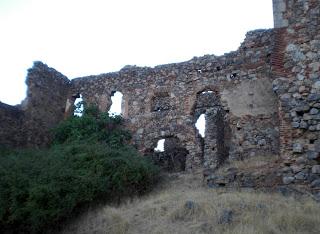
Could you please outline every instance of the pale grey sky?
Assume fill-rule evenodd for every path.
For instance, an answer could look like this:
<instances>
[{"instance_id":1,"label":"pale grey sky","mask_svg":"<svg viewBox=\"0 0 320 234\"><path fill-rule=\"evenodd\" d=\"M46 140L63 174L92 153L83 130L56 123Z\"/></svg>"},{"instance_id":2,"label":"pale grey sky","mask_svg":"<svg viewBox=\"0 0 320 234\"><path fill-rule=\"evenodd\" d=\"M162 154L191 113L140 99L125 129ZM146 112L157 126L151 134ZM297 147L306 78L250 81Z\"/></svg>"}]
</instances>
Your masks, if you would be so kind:
<instances>
[{"instance_id":1,"label":"pale grey sky","mask_svg":"<svg viewBox=\"0 0 320 234\"><path fill-rule=\"evenodd\" d=\"M195 56L201 56L205 54L214 54L219 55L237 49L244 38L246 32L250 30L273 27L272 10L272 0L266 0L101 0L0 0L0 101L10 104L18 104L25 96L26 88L24 82L27 69L32 66L33 61L40 60L71 78L93 74L105 73L118 70L127 65L152 66L169 63L186 61Z\"/></svg>"}]
</instances>

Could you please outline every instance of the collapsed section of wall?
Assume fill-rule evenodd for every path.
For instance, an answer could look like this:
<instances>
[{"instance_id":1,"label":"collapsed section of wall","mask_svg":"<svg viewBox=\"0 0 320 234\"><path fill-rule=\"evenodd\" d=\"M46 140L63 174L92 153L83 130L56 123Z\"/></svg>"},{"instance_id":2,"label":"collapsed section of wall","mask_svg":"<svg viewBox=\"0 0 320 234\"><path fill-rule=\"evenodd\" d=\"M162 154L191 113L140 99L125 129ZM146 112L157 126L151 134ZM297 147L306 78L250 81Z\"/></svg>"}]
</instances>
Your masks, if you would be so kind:
<instances>
[{"instance_id":1,"label":"collapsed section of wall","mask_svg":"<svg viewBox=\"0 0 320 234\"><path fill-rule=\"evenodd\" d=\"M57 71L40 62L35 62L33 67L29 69L26 81L28 87L27 92L27 97L23 102L26 119L23 126L27 136L27 144L34 145L34 144L42 146L47 145L51 139L50 129L56 126L58 122L64 118L65 106L68 93L69 92L70 82L68 78Z\"/></svg>"},{"instance_id":2,"label":"collapsed section of wall","mask_svg":"<svg viewBox=\"0 0 320 234\"><path fill-rule=\"evenodd\" d=\"M50 130L57 125L57 123L63 119L65 110L65 105L69 90L70 82L65 76L55 70L40 62L35 62L32 68L29 69L27 74L26 83L28 87L26 99L19 105L15 107L3 104L0 105L1 122L0 141L0 145L19 147L32 146L46 146L51 140Z\"/></svg>"}]
</instances>

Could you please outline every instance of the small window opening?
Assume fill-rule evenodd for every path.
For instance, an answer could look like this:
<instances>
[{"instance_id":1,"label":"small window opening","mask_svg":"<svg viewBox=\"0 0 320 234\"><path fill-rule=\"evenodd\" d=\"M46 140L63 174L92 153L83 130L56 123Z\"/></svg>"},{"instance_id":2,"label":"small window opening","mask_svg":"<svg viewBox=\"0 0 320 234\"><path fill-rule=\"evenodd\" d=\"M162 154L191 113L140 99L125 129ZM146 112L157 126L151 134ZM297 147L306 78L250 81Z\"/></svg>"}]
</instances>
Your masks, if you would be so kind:
<instances>
[{"instance_id":1,"label":"small window opening","mask_svg":"<svg viewBox=\"0 0 320 234\"><path fill-rule=\"evenodd\" d=\"M83 98L81 94L76 98L76 99L74 103L75 108L74 111L74 116L78 116L81 117L83 115L84 107L83 102Z\"/></svg>"},{"instance_id":2,"label":"small window opening","mask_svg":"<svg viewBox=\"0 0 320 234\"><path fill-rule=\"evenodd\" d=\"M221 69L220 65L219 67L218 65L216 68L217 71L220 71Z\"/></svg>"},{"instance_id":3,"label":"small window opening","mask_svg":"<svg viewBox=\"0 0 320 234\"><path fill-rule=\"evenodd\" d=\"M206 137L205 136L205 114L201 114L197 120L195 125L198 131L202 138Z\"/></svg>"},{"instance_id":4,"label":"small window opening","mask_svg":"<svg viewBox=\"0 0 320 234\"><path fill-rule=\"evenodd\" d=\"M112 104L110 108L108 113L111 115L121 115L122 113L122 102L123 94L121 92L117 91L115 93L114 91L111 97Z\"/></svg>"},{"instance_id":5,"label":"small window opening","mask_svg":"<svg viewBox=\"0 0 320 234\"><path fill-rule=\"evenodd\" d=\"M164 152L164 147L165 139L160 139L157 143L157 147L155 148L154 149L155 152Z\"/></svg>"},{"instance_id":6,"label":"small window opening","mask_svg":"<svg viewBox=\"0 0 320 234\"><path fill-rule=\"evenodd\" d=\"M310 139L309 142L310 144L314 144L315 143L315 139Z\"/></svg>"}]
</instances>

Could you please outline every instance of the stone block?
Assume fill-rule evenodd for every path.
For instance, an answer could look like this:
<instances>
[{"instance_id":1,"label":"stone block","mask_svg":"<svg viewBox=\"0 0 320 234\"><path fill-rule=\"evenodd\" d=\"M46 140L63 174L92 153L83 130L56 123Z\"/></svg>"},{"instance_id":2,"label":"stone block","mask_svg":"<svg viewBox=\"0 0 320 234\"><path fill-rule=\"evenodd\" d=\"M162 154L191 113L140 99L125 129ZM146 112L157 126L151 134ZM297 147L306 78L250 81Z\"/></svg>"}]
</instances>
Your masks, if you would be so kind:
<instances>
[{"instance_id":1,"label":"stone block","mask_svg":"<svg viewBox=\"0 0 320 234\"><path fill-rule=\"evenodd\" d=\"M291 184L293 181L294 183L295 177L287 176L289 177L283 177L282 182L283 180L283 183L287 185L287 184Z\"/></svg>"},{"instance_id":2,"label":"stone block","mask_svg":"<svg viewBox=\"0 0 320 234\"><path fill-rule=\"evenodd\" d=\"M293 146L293 152L296 153L302 153L303 151L303 147L301 143L294 143Z\"/></svg>"},{"instance_id":3,"label":"stone block","mask_svg":"<svg viewBox=\"0 0 320 234\"><path fill-rule=\"evenodd\" d=\"M307 154L307 158L310 160L315 160L319 158L320 158L320 153L315 151L308 151Z\"/></svg>"},{"instance_id":4,"label":"stone block","mask_svg":"<svg viewBox=\"0 0 320 234\"><path fill-rule=\"evenodd\" d=\"M311 184L311 188L320 188L320 179L316 179L318 180L314 180Z\"/></svg>"},{"instance_id":5,"label":"stone block","mask_svg":"<svg viewBox=\"0 0 320 234\"><path fill-rule=\"evenodd\" d=\"M320 174L320 165L314 165L312 168L312 173L315 174Z\"/></svg>"}]
</instances>

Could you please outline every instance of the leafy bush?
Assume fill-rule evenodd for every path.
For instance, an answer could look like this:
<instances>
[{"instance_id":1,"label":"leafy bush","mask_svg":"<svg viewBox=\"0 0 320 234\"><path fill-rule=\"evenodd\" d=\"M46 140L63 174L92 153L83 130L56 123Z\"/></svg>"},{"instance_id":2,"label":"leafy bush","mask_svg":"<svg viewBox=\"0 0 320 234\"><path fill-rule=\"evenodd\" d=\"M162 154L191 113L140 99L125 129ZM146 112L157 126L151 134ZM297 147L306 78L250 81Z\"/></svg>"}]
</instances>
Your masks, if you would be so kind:
<instances>
[{"instance_id":1,"label":"leafy bush","mask_svg":"<svg viewBox=\"0 0 320 234\"><path fill-rule=\"evenodd\" d=\"M122 118L118 116L111 117L104 113L100 113L95 107L88 107L82 117L74 116L63 122L54 130L55 139L54 143L49 149L39 150L0 150L0 232L10 233L25 232L39 233L49 226L56 224L63 219L71 217L79 206L99 200L113 200L129 195L137 195L149 190L156 180L158 171L156 167L145 158L140 156L135 149L127 144L130 135L121 126Z\"/></svg>"},{"instance_id":2,"label":"leafy bush","mask_svg":"<svg viewBox=\"0 0 320 234\"><path fill-rule=\"evenodd\" d=\"M121 127L123 121L122 117L118 115L110 117L108 113L100 113L96 106L88 106L83 112L81 117L77 116L74 116L63 122L57 127L54 129L55 141L56 144L68 143L74 141L84 140L94 142L98 141L102 141L112 146L120 147L130 139L129 133ZM82 103L78 103L78 106L83 104Z\"/></svg>"}]
</instances>

